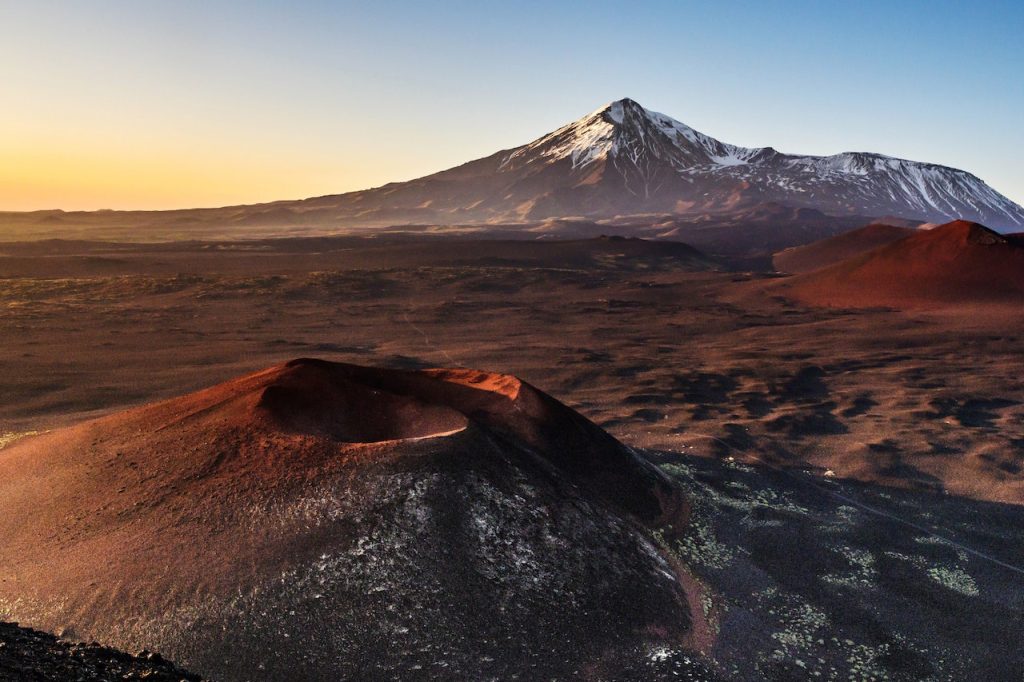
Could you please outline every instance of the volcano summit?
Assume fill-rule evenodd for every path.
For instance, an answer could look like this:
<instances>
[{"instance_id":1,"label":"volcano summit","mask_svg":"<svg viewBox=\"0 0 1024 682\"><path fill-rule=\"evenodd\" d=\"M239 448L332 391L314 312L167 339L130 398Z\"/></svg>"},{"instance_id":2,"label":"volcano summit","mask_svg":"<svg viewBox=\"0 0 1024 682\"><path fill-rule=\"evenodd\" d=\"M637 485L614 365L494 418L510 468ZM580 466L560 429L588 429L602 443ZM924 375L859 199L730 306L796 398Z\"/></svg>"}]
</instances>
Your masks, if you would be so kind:
<instances>
[{"instance_id":1,"label":"volcano summit","mask_svg":"<svg viewBox=\"0 0 1024 682\"><path fill-rule=\"evenodd\" d=\"M765 205L823 214L834 221L885 216L939 224L961 218L1009 231L1024 230L1024 209L968 172L935 164L910 161L872 153L849 152L828 156L790 155L769 147L747 148L725 143L627 98L611 103L532 142L414 180L349 193L244 206L166 211L39 212L0 214L3 223L28 235L95 238L99 234L132 240L180 235L229 234L242 228L276 234L281 227L310 233L369 227L479 225L535 223L561 218L582 218L633 225L679 216L691 219L716 214L742 213Z\"/></svg>"},{"instance_id":2,"label":"volcano summit","mask_svg":"<svg viewBox=\"0 0 1024 682\"><path fill-rule=\"evenodd\" d=\"M940 165L904 160L878 154L849 152L830 156L789 155L769 147L747 148L725 143L627 98L607 105L528 144L416 180L348 194L267 205L263 210L307 212L325 212L355 223L410 221L426 222L517 221L572 216L602 218L641 213L703 213L736 209L770 202L818 210L831 215L901 216L937 222L959 217L1001 228L1024 228L1024 210L970 173Z\"/></svg>"}]
</instances>

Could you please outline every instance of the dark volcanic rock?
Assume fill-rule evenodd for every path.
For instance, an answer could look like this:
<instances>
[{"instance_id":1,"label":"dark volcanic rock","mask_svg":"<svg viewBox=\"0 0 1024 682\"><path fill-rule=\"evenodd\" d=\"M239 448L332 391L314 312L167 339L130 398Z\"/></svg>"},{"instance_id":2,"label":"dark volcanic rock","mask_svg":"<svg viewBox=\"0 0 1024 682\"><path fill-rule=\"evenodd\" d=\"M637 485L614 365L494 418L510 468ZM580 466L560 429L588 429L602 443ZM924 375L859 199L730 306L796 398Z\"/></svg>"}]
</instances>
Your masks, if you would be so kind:
<instances>
[{"instance_id":1,"label":"dark volcanic rock","mask_svg":"<svg viewBox=\"0 0 1024 682\"><path fill-rule=\"evenodd\" d=\"M921 680L1016 680L1024 668L1024 652L1019 645L1024 628L1024 569L1021 565L1024 505L986 502L920 490L903 490L729 459L718 460L665 452L650 454L684 486L693 504L690 532L680 540L667 543L711 589L709 610L716 615L715 662L731 681L878 680L909 682Z\"/></svg>"},{"instance_id":2,"label":"dark volcanic rock","mask_svg":"<svg viewBox=\"0 0 1024 682\"><path fill-rule=\"evenodd\" d=\"M198 682L201 678L178 668L158 654L143 652L136 656L94 644L78 644L65 641L48 634L19 627L16 623L0 623L0 681L17 682L90 680L96 682L120 682L130 680L145 680L153 682Z\"/></svg>"}]
</instances>

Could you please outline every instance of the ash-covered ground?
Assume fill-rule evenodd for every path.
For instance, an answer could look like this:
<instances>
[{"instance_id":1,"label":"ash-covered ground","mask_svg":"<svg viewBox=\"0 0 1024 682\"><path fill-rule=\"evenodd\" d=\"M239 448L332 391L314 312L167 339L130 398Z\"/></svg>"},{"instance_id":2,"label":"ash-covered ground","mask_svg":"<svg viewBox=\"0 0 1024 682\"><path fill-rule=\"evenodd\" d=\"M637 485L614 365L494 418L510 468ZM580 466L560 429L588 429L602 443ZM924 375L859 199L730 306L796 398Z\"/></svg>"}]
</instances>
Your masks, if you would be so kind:
<instances>
[{"instance_id":1,"label":"ash-covered ground","mask_svg":"<svg viewBox=\"0 0 1024 682\"><path fill-rule=\"evenodd\" d=\"M1024 661L1020 643L1024 627L1024 507L977 501L920 491L906 491L723 459L717 460L653 451L648 455L685 487L695 507L685 537L663 544L693 570L715 595L704 604L717 632L713 656L727 680L1018 680Z\"/></svg>"}]
</instances>

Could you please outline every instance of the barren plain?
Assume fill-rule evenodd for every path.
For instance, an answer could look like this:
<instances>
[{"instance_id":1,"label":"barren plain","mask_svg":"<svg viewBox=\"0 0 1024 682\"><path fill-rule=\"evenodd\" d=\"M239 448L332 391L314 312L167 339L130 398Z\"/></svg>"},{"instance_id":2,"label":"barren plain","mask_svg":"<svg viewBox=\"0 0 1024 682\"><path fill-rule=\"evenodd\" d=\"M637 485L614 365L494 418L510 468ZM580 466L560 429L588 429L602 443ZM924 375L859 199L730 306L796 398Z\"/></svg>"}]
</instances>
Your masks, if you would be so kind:
<instances>
[{"instance_id":1,"label":"barren plain","mask_svg":"<svg viewBox=\"0 0 1024 682\"><path fill-rule=\"evenodd\" d=\"M693 517L682 539L664 539L664 547L708 586L705 616L714 630L703 651L727 679L841 678L958 679L982 673L999 680L1019 669L1024 555L1019 531L1024 513L1024 378L1020 377L1021 309L1013 304L944 306L912 310L817 308L785 299L777 275L734 272L682 244L603 238L564 242L521 242L397 237L388 239L324 238L154 244L55 242L0 245L0 447L94 417L199 389L300 356L396 368L471 367L514 375L543 389L656 462L684 486L694 503ZM684 653L668 650L650 654L663 662Z\"/></svg>"}]
</instances>

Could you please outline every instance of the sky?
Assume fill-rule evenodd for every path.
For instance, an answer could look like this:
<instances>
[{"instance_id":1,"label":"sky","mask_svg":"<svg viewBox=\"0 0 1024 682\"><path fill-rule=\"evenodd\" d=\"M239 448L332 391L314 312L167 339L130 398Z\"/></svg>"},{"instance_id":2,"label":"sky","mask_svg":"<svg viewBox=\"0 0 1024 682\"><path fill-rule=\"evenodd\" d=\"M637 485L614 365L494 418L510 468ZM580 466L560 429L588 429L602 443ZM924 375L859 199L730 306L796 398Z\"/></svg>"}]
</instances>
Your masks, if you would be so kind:
<instances>
[{"instance_id":1,"label":"sky","mask_svg":"<svg viewBox=\"0 0 1024 682\"><path fill-rule=\"evenodd\" d=\"M170 208L227 205L332 194L410 179L526 143L615 99L628 97L726 142L812 155L864 150L954 166L974 173L1019 204L1024 200L1024 5L1020 0L979 2L875 0L754 1L457 1L296 2L0 0L0 210Z\"/></svg>"}]
</instances>

